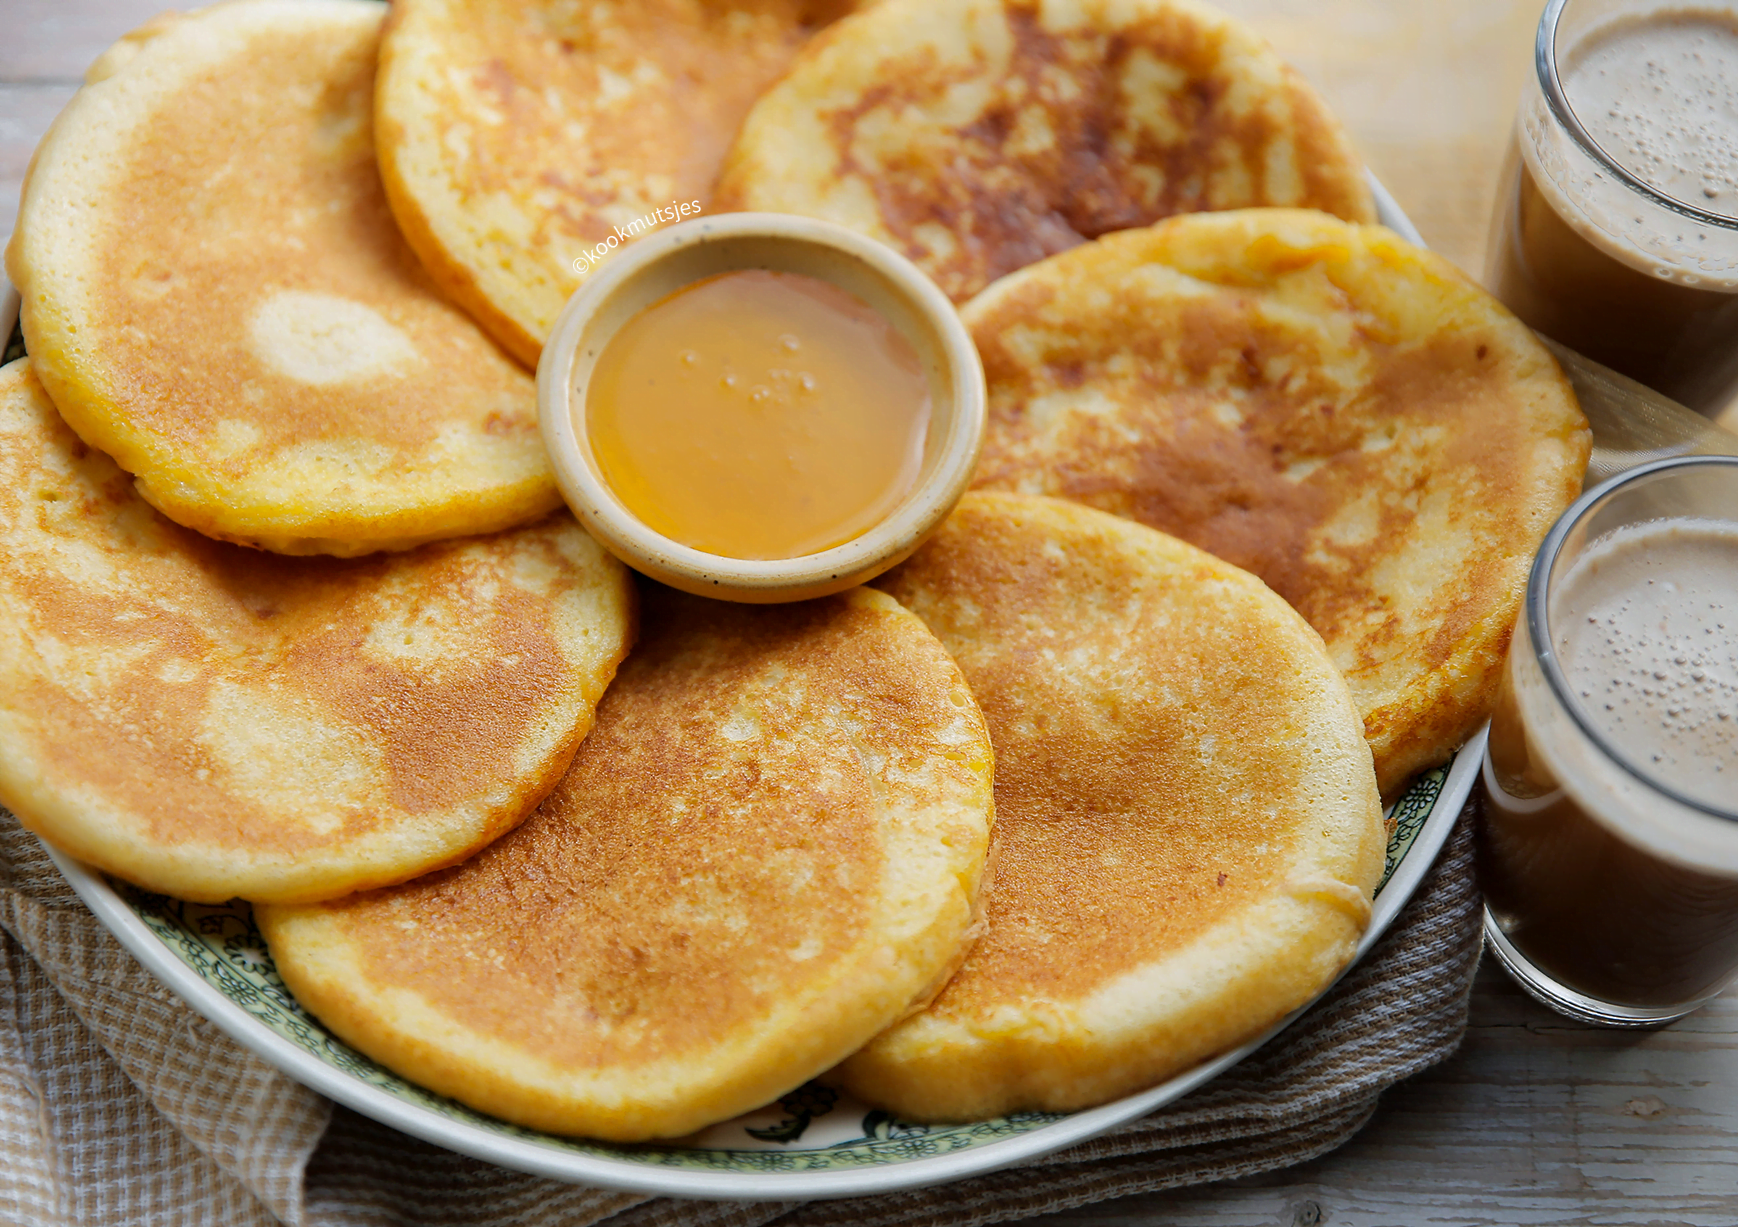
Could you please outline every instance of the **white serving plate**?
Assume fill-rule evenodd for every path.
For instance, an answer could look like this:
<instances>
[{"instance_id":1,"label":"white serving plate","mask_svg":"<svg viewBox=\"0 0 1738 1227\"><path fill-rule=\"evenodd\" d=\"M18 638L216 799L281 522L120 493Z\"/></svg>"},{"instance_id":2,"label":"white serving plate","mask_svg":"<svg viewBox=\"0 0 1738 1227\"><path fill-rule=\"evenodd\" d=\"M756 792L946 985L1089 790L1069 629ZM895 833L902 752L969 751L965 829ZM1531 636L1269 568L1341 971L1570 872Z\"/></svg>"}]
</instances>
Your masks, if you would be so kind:
<instances>
[{"instance_id":1,"label":"white serving plate","mask_svg":"<svg viewBox=\"0 0 1738 1227\"><path fill-rule=\"evenodd\" d=\"M714 1127L684 1144L619 1145L541 1133L491 1118L405 1081L344 1044L301 1009L281 983L245 902L209 907L164 898L115 882L49 848L56 865L101 922L155 975L226 1034L293 1078L352 1109L426 1141L510 1168L577 1183L670 1196L754 1200L800 1200L875 1194L938 1184L1016 1164L1082 1141L1168 1104L1244 1059L1306 1011L1300 1008L1259 1038L1162 1084L1104 1106L1070 1114L1024 1113L968 1125L927 1126L904 1123L811 1083L766 1109ZM1421 775L1394 808L1387 873L1353 962L1364 957L1397 916L1433 864L1478 774L1484 739L1482 731L1446 766Z\"/></svg>"},{"instance_id":2,"label":"white serving plate","mask_svg":"<svg viewBox=\"0 0 1738 1227\"><path fill-rule=\"evenodd\" d=\"M1257 1039L1147 1091L1092 1109L1068 1114L1024 1113L964 1126L923 1126L904 1122L811 1083L765 1109L713 1127L681 1143L619 1145L541 1133L497 1120L407 1082L344 1044L301 1009L282 984L245 902L213 907L183 903L115 882L49 847L56 865L101 922L158 978L233 1039L302 1084L404 1133L501 1166L576 1183L676 1197L758 1200L800 1200L877 1194L938 1184L1010 1166L1083 1141L1173 1102L1248 1056L1310 1008L1299 1009ZM1393 829L1369 927L1356 949L1354 966L1387 930L1433 864L1477 776L1485 738L1482 731L1445 766L1419 776L1390 812ZM1419 234L1380 184L1370 179L1382 221L1412 242ZM0 278L0 338L10 337L19 299Z\"/></svg>"}]
</instances>

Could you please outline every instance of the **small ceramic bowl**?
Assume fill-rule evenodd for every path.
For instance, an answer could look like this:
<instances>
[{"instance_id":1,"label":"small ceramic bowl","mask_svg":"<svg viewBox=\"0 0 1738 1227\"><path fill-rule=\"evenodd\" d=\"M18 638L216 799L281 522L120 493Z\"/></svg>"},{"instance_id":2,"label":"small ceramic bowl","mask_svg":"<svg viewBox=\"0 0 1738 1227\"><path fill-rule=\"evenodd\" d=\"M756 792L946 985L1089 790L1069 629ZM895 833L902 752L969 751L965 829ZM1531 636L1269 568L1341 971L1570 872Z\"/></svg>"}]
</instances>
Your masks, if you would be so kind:
<instances>
[{"instance_id":1,"label":"small ceramic bowl","mask_svg":"<svg viewBox=\"0 0 1738 1227\"><path fill-rule=\"evenodd\" d=\"M976 465L985 427L985 377L973 343L950 301L916 266L887 246L831 223L784 214L738 213L677 223L639 240L597 264L565 306L542 353L537 376L541 429L559 485L569 506L596 539L625 563L663 583L700 595L745 602L770 603L822 596L867 581L904 559L941 523L963 492ZM848 542L811 555L781 560L740 560L707 553L666 538L634 517L604 481L583 428L583 407L596 360L618 329L643 309L694 281L746 268L815 276L851 293L882 315L913 345L929 378L931 417L922 467L913 492L876 526Z\"/></svg>"}]
</instances>

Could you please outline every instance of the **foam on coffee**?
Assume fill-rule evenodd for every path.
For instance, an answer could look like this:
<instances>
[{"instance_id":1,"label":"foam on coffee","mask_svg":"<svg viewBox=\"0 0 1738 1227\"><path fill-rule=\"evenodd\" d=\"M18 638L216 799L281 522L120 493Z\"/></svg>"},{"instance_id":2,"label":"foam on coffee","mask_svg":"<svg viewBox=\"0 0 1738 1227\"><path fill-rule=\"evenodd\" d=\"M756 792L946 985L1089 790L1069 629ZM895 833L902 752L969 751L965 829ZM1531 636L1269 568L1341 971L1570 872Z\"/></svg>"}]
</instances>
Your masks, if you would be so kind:
<instances>
[{"instance_id":1,"label":"foam on coffee","mask_svg":"<svg viewBox=\"0 0 1738 1227\"><path fill-rule=\"evenodd\" d=\"M1554 587L1549 616L1551 645L1574 705L1569 709L1535 657L1526 620L1518 625L1498 714L1493 717L1491 750L1512 742L1535 763L1539 785L1595 822L1639 851L1682 868L1738 880L1738 829L1730 815L1738 812L1738 751L1718 734L1723 726L1738 732L1738 712L1732 705L1735 664L1731 629L1738 625L1738 593L1730 586L1738 569L1738 523L1690 514L1646 520L1595 539ZM1618 593L1626 564L1649 559L1638 586L1659 589L1662 578L1679 585L1677 593L1663 592L1651 613L1644 603L1632 603L1618 619L1631 629L1613 648L1654 640L1647 653L1624 660L1615 684L1634 681L1637 698L1618 725L1600 688L1587 682L1596 664L1577 631L1600 629L1585 618L1601 616L1599 592ZM1508 789L1529 808L1550 799L1518 780ZM1694 743L1674 740L1687 725L1700 725L1709 756L1697 754ZM1657 697L1658 719L1672 721L1645 740L1643 714ZM1699 658L1681 647L1660 649L1659 639L1708 642ZM1671 745L1676 763L1651 759L1660 744ZM1662 605L1675 611L1663 634L1657 621ZM1576 574L1583 559L1615 561ZM1686 769L1686 760L1711 757L1705 768ZM1700 543L1681 555L1676 545L1686 538ZM1598 731L1598 745L1584 733L1586 728ZM1617 597L1607 619L1623 602Z\"/></svg>"},{"instance_id":2,"label":"foam on coffee","mask_svg":"<svg viewBox=\"0 0 1738 1227\"><path fill-rule=\"evenodd\" d=\"M1515 146L1491 236L1485 282L1504 303L1534 329L1702 413L1738 423L1738 111L1729 102L1738 92L1738 16L1726 9L1662 6L1650 12L1558 25L1557 81L1593 145L1585 145L1560 123L1541 86L1530 89L1520 108ZM1650 190L1635 189L1592 153L1594 147ZM1685 215L1685 206L1698 208L1707 220Z\"/></svg>"},{"instance_id":3,"label":"foam on coffee","mask_svg":"<svg viewBox=\"0 0 1738 1227\"><path fill-rule=\"evenodd\" d=\"M1612 158L1663 195L1738 220L1738 113L1726 103L1738 90L1738 20L1722 9L1665 9L1609 21L1583 36L1560 61L1559 75L1571 107L1586 130ZM1533 137L1520 142L1527 172L1561 219L1599 251L1652 278L1722 293L1738 292L1738 232L1695 221L1641 198L1562 136L1549 131L1523 109L1523 125Z\"/></svg>"},{"instance_id":4,"label":"foam on coffee","mask_svg":"<svg viewBox=\"0 0 1738 1227\"><path fill-rule=\"evenodd\" d=\"M1683 515L1631 523L1590 541L1552 584L1548 628L1571 704L1566 708L1544 676L1526 621L1518 627L1507 682L1492 718L1480 809L1479 876L1490 915L1523 959L1563 990L1588 995L1606 1006L1667 1016L1693 1008L1728 985L1738 966L1738 717L1738 522ZM1596 729L1603 751L1583 731Z\"/></svg>"},{"instance_id":5,"label":"foam on coffee","mask_svg":"<svg viewBox=\"0 0 1738 1227\"><path fill-rule=\"evenodd\" d=\"M1576 46L1561 76L1568 101L1590 135L1613 160L1665 196L1738 220L1738 115L1730 102L1738 87L1738 19L1728 12L1683 9L1616 21Z\"/></svg>"},{"instance_id":6,"label":"foam on coffee","mask_svg":"<svg viewBox=\"0 0 1738 1227\"><path fill-rule=\"evenodd\" d=\"M1633 767L1693 800L1730 810L1738 800L1738 525L1707 520L1673 519L1647 522L1621 529L1590 545L1556 589L1551 614L1553 646L1582 711Z\"/></svg>"}]
</instances>

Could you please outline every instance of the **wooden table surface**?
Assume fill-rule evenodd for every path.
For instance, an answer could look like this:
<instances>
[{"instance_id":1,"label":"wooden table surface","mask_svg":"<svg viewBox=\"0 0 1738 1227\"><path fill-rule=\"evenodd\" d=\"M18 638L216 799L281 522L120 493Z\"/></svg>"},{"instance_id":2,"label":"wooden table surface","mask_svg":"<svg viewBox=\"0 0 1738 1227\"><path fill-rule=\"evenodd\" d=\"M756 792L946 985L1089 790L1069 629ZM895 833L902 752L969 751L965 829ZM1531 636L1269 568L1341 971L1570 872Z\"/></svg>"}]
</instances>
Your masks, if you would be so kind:
<instances>
[{"instance_id":1,"label":"wooden table surface","mask_svg":"<svg viewBox=\"0 0 1738 1227\"><path fill-rule=\"evenodd\" d=\"M1665 1030L1636 1034L1596 1030L1563 1020L1526 999L1488 960L1476 984L1468 1042L1452 1060L1389 1092L1372 1123L1348 1145L1320 1159L1270 1176L1192 1190L1126 1199L1038 1220L1045 1227L1253 1227L1586 1224L1727 1226L1738 1223L1738 995ZM1250 20L1321 89L1347 122L1365 156L1433 246L1477 276L1497 173L1543 0L1220 0L1222 6ZM84 69L116 36L156 13L161 0L4 0L5 44L0 47L0 236L11 231L20 180L35 142L72 94Z\"/></svg>"}]
</instances>

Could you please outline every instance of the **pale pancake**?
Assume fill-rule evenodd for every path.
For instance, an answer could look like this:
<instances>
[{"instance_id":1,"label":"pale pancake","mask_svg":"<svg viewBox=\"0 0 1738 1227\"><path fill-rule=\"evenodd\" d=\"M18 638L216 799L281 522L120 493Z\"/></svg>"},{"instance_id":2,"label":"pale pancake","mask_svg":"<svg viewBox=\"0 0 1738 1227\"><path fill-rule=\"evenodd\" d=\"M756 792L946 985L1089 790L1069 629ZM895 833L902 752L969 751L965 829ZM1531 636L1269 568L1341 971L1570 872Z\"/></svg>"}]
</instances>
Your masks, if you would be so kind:
<instances>
[{"instance_id":1,"label":"pale pancake","mask_svg":"<svg viewBox=\"0 0 1738 1227\"><path fill-rule=\"evenodd\" d=\"M633 592L623 569L562 512L511 533L361 560L287 559L214 541L168 522L135 495L124 472L78 439L59 419L24 358L0 370L0 799L28 827L71 855L146 888L193 901L319 899L404 879L459 859L518 824L560 779L631 636Z\"/></svg>"},{"instance_id":2,"label":"pale pancake","mask_svg":"<svg viewBox=\"0 0 1738 1227\"><path fill-rule=\"evenodd\" d=\"M1545 532L1578 492L1591 445L1588 426L1558 365L1522 324L1449 264L1381 228L1352 226L1315 212L1257 210L1183 217L1088 244L1003 280L962 309L986 366L990 421L976 486L1068 497L1175 534L1261 577L1321 632L1361 711L1384 795L1393 796L1414 772L1440 762L1488 716L1532 557Z\"/></svg>"},{"instance_id":3,"label":"pale pancake","mask_svg":"<svg viewBox=\"0 0 1738 1227\"><path fill-rule=\"evenodd\" d=\"M153 22L104 54L37 150L6 265L22 296L22 323L39 376L73 429L136 476L143 497L174 520L212 536L288 553L357 554L525 523L560 504L537 429L534 380L437 292L396 230L375 167L370 105L383 5L361 0L244 0Z\"/></svg>"},{"instance_id":4,"label":"pale pancake","mask_svg":"<svg viewBox=\"0 0 1738 1227\"><path fill-rule=\"evenodd\" d=\"M573 262L607 240L610 249L708 207L718 166L743 114L814 31L851 6L850 0L588 0L583 5L543 0L398 0L383 46L376 104L382 171L392 208L412 246L444 289L520 359L534 365L559 311L582 279Z\"/></svg>"},{"instance_id":5,"label":"pale pancake","mask_svg":"<svg viewBox=\"0 0 1738 1227\"><path fill-rule=\"evenodd\" d=\"M1347 691L1313 630L1258 580L1193 547L1130 522L1066 502L999 494L968 494L937 536L879 583L926 621L959 663L988 721L996 756L996 844L986 930L956 975L924 1011L890 1029L840 1068L846 1086L869 1101L915 1120L981 1119L1020 1109L1072 1111L1137 1091L1257 1035L1323 989L1352 956L1384 858L1383 824L1370 759Z\"/></svg>"},{"instance_id":6,"label":"pale pancake","mask_svg":"<svg viewBox=\"0 0 1738 1227\"><path fill-rule=\"evenodd\" d=\"M649 589L642 640L601 704L597 726L556 791L522 827L463 865L390 890L316 907L256 910L279 970L299 1000L345 1041L420 1084L528 1127L621 1140L681 1135L771 1101L846 1056L932 990L956 964L973 924L992 811L990 745L983 721L955 664L916 618L880 593L859 589L815 601L766 607L730 605Z\"/></svg>"},{"instance_id":7,"label":"pale pancake","mask_svg":"<svg viewBox=\"0 0 1738 1227\"><path fill-rule=\"evenodd\" d=\"M1249 29L1214 8L1186 0L890 0L841 22L802 53L787 76L755 105L732 147L719 183L718 208L798 213L842 223L905 252L958 303L1015 269L1110 231L1145 225L1175 213L1263 205L1316 207L1353 220L1375 220L1358 155L1320 98Z\"/></svg>"}]
</instances>

